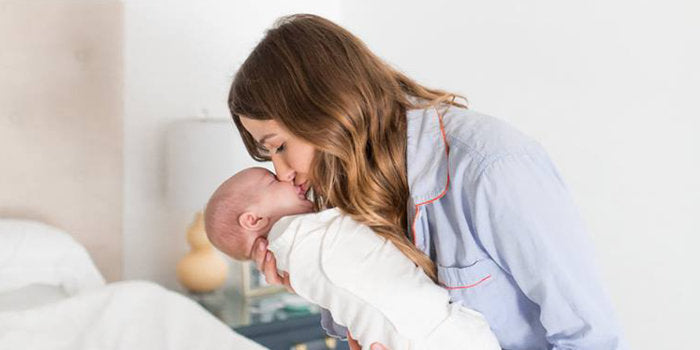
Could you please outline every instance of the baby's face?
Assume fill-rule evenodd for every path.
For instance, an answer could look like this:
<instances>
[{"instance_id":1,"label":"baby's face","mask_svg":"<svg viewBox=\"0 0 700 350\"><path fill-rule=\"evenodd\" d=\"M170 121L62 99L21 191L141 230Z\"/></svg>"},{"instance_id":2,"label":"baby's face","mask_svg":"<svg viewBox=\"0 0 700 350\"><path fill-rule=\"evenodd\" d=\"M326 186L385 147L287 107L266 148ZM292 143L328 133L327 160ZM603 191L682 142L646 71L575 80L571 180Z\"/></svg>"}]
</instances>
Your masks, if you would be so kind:
<instances>
[{"instance_id":1,"label":"baby's face","mask_svg":"<svg viewBox=\"0 0 700 350\"><path fill-rule=\"evenodd\" d=\"M313 211L313 203L307 199L300 186L295 186L290 182L282 182L277 180L274 174L266 169L260 168L251 169L251 176L258 178L251 182L251 191L257 191L260 195L260 199L256 206L262 211L266 213L270 216L282 216L309 213Z\"/></svg>"},{"instance_id":2,"label":"baby's face","mask_svg":"<svg viewBox=\"0 0 700 350\"><path fill-rule=\"evenodd\" d=\"M243 170L227 180L216 190L207 206L205 221L213 225L208 227L209 237L218 249L237 260L247 260L252 258L252 250L258 240L266 238L271 227L280 217L313 212L313 203L307 199L299 186L295 186L290 182L281 182L277 180L274 174L266 169L257 167ZM226 227L231 220L236 220L242 229L235 232L230 231ZM241 197L246 197L241 205L231 206L227 203L239 201Z\"/></svg>"},{"instance_id":3,"label":"baby's face","mask_svg":"<svg viewBox=\"0 0 700 350\"><path fill-rule=\"evenodd\" d=\"M271 219L271 225L279 217L313 212L313 203L306 198L302 190L299 186L295 186L290 182L282 182L278 181L273 173L263 168L253 168L246 171L245 175L247 179L243 180L247 190L258 194L258 200L252 205L257 215ZM245 253L241 257L237 257L234 252L228 251L224 252L239 260L252 259L252 249L256 246L255 242L262 237L266 237L269 232L269 228L263 232L253 232L238 238L239 242L235 246L242 248Z\"/></svg>"}]
</instances>

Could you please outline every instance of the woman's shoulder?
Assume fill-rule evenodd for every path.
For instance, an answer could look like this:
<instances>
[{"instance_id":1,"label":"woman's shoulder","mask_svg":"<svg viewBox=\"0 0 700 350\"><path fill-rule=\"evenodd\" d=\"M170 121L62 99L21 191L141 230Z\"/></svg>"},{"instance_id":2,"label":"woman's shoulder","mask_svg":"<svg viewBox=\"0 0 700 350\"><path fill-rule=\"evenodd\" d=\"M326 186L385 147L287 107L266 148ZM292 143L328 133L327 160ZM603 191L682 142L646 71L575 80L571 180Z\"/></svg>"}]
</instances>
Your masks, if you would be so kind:
<instances>
[{"instance_id":1,"label":"woman's shoulder","mask_svg":"<svg viewBox=\"0 0 700 350\"><path fill-rule=\"evenodd\" d=\"M459 155L469 154L473 157L485 160L498 158L503 156L536 152L541 152L541 144L536 140L505 120L470 109L451 106L441 117L447 140L451 150L462 154Z\"/></svg>"},{"instance_id":2,"label":"woman's shoulder","mask_svg":"<svg viewBox=\"0 0 700 350\"><path fill-rule=\"evenodd\" d=\"M468 156L472 158L488 159L510 154L519 154L531 152L540 152L541 144L536 140L501 118L496 117L470 109L454 106L430 107L423 109L408 110L407 117L408 125L407 130L408 150L418 151L426 148L435 149L440 149L441 143L449 145L450 152L454 151L461 156Z\"/></svg>"},{"instance_id":3,"label":"woman's shoulder","mask_svg":"<svg viewBox=\"0 0 700 350\"><path fill-rule=\"evenodd\" d=\"M416 200L432 198L446 186L448 173L460 173L467 177L476 179L485 167L500 158L513 155L536 154L542 155L546 153L540 143L504 120L470 109L453 106L441 106L407 111L407 165L409 185Z\"/></svg>"}]
</instances>

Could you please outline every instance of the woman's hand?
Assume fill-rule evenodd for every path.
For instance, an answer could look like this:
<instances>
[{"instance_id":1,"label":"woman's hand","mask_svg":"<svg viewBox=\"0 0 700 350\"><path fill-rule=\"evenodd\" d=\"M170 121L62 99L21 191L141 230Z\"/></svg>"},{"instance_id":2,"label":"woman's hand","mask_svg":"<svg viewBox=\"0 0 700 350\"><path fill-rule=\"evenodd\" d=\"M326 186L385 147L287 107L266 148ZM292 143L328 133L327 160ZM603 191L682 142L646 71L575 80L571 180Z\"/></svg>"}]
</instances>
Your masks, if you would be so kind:
<instances>
[{"instance_id":1,"label":"woman's hand","mask_svg":"<svg viewBox=\"0 0 700 350\"><path fill-rule=\"evenodd\" d=\"M267 241L264 237L256 240L256 246L253 251L253 259L255 262L259 271L264 274L267 283L273 285L284 285L289 292L296 294L291 286L288 273L284 271L284 275L279 275L276 266L276 260L272 252L267 250Z\"/></svg>"},{"instance_id":2,"label":"woman's hand","mask_svg":"<svg viewBox=\"0 0 700 350\"><path fill-rule=\"evenodd\" d=\"M358 341L353 338L352 337L349 330L347 332L348 342L350 350L361 350L361 346L358 342ZM370 347L371 350L388 350L385 346L378 342L374 342Z\"/></svg>"}]
</instances>

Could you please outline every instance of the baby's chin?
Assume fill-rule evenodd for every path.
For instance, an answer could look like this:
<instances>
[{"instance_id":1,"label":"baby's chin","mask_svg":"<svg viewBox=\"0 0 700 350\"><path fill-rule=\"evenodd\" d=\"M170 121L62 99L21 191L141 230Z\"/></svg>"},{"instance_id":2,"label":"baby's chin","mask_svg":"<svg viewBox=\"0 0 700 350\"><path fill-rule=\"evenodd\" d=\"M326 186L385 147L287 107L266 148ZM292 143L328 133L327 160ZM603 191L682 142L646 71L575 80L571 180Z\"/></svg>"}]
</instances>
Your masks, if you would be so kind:
<instances>
[{"instance_id":1,"label":"baby's chin","mask_svg":"<svg viewBox=\"0 0 700 350\"><path fill-rule=\"evenodd\" d=\"M305 200L296 203L288 207L286 211L285 215L293 215L310 213L314 212L313 203L307 200Z\"/></svg>"}]
</instances>

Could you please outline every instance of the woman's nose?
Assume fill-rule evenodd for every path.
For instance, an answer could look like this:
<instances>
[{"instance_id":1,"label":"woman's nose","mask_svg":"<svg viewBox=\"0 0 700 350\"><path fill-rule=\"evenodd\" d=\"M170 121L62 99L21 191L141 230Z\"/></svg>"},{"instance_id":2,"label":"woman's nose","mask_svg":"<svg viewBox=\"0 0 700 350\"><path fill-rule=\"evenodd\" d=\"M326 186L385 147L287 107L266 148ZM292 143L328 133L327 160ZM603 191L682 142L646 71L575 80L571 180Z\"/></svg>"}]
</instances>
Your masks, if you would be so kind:
<instances>
[{"instance_id":1,"label":"woman's nose","mask_svg":"<svg viewBox=\"0 0 700 350\"><path fill-rule=\"evenodd\" d=\"M287 182L293 182L295 177L295 171L286 164L283 160L278 158L272 160L276 175L278 181Z\"/></svg>"}]
</instances>

